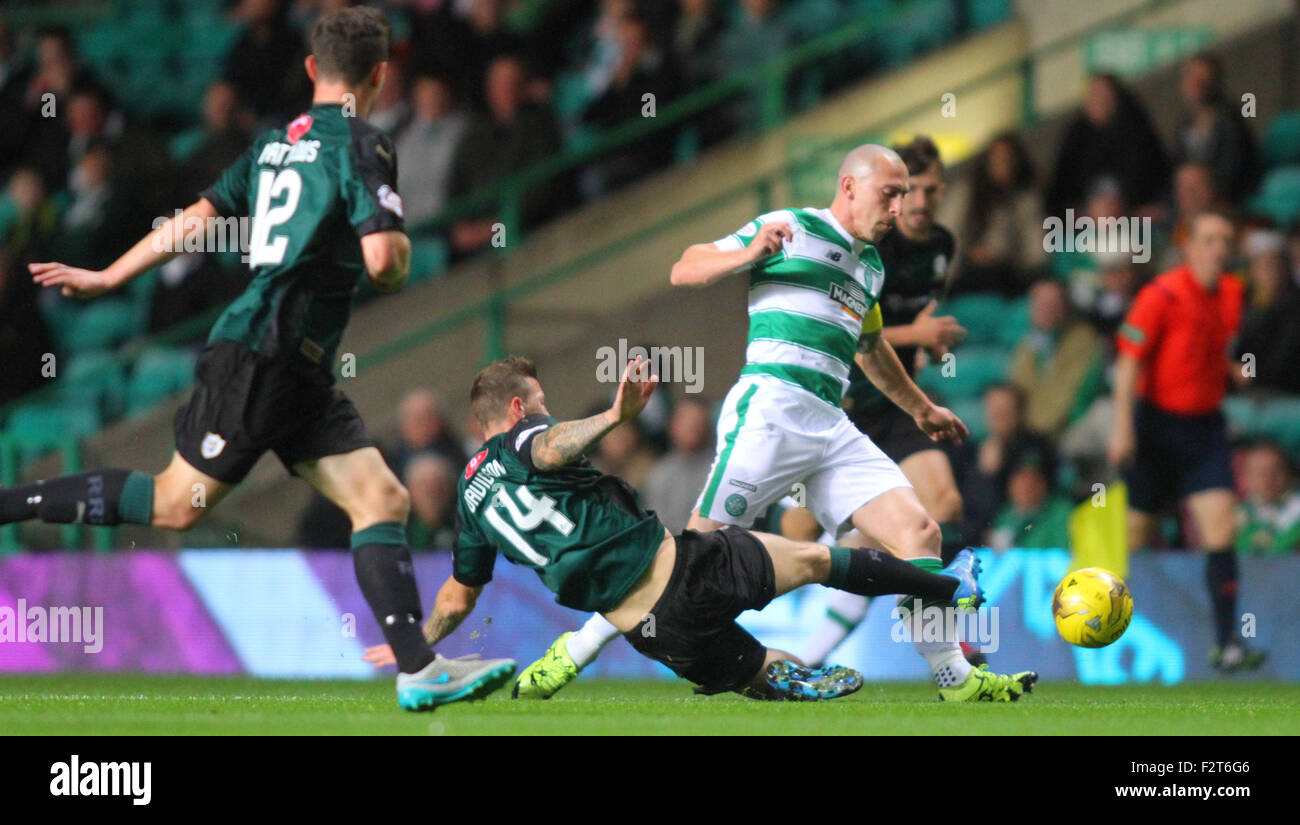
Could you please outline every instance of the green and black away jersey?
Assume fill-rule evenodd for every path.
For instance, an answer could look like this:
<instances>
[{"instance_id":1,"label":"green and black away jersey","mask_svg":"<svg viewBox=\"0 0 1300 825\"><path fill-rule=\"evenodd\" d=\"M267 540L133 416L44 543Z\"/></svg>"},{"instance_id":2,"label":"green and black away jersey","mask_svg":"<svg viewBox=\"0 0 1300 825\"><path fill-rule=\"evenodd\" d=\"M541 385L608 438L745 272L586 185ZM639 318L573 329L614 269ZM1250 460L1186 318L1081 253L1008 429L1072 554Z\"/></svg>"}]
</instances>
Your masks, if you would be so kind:
<instances>
[{"instance_id":1,"label":"green and black away jersey","mask_svg":"<svg viewBox=\"0 0 1300 825\"><path fill-rule=\"evenodd\" d=\"M955 237L944 227L935 224L927 241L916 242L909 239L897 228L893 229L876 245L886 273L879 301L884 327L911 324L930 301L938 299L943 292L955 249ZM866 377L855 362L851 368L850 383L843 405L851 412L890 402ZM917 347L899 347L896 352L909 375L913 375Z\"/></svg>"},{"instance_id":2,"label":"green and black away jersey","mask_svg":"<svg viewBox=\"0 0 1300 825\"><path fill-rule=\"evenodd\" d=\"M549 416L536 414L524 417L512 430L491 438L469 462L457 486L460 531L454 554L454 578L470 588L489 582L498 550L510 561L534 569L562 606L584 611L605 612L617 606L649 566L667 531L653 513L642 508L634 490L619 478L602 473L584 457L554 471L535 470L531 457L532 439L558 422Z\"/></svg>"},{"instance_id":3,"label":"green and black away jersey","mask_svg":"<svg viewBox=\"0 0 1300 825\"><path fill-rule=\"evenodd\" d=\"M336 349L350 314L352 296L365 267L358 238L373 232L404 229L401 201L396 189L396 156L390 139L366 121L343 113L341 104L317 104L285 127L267 131L201 195L213 204L222 218L250 218L247 257L253 280L218 319L208 340L231 339L271 358L292 358L296 354L330 373Z\"/></svg>"}]
</instances>

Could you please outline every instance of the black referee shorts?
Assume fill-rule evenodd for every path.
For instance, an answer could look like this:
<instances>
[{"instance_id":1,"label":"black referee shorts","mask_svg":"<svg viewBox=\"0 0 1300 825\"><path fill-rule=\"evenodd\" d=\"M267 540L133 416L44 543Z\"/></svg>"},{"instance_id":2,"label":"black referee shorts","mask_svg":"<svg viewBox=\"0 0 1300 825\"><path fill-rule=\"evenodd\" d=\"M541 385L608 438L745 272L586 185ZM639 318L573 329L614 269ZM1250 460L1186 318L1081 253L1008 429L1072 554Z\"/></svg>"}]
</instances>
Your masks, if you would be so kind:
<instances>
[{"instance_id":1,"label":"black referee shorts","mask_svg":"<svg viewBox=\"0 0 1300 825\"><path fill-rule=\"evenodd\" d=\"M623 635L637 651L664 664L680 676L698 685L697 692L709 694L736 690L747 684L761 670L766 658L766 647L734 621L745 610L764 608L775 595L774 567L767 549L750 532L734 526L703 533L685 529L676 539L676 559L669 583L653 609L636 629Z\"/></svg>"},{"instance_id":2,"label":"black referee shorts","mask_svg":"<svg viewBox=\"0 0 1300 825\"><path fill-rule=\"evenodd\" d=\"M1167 412L1145 401L1138 401L1135 406L1134 425L1136 443L1134 459L1124 473L1130 507L1144 513L1157 513L1181 499L1198 492L1213 489L1234 489L1234 481L1231 464L1231 450L1227 435L1225 419L1220 411L1198 416L1186 416Z\"/></svg>"}]
</instances>

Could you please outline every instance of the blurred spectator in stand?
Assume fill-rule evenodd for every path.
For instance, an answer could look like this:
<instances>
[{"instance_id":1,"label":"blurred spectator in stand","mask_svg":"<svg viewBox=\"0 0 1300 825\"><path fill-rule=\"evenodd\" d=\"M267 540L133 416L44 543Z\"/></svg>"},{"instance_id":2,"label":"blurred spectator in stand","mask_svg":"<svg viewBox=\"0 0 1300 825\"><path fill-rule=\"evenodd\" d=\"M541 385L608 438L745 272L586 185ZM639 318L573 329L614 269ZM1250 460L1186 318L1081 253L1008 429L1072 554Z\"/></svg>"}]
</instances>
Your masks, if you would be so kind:
<instances>
[{"instance_id":1,"label":"blurred spectator in stand","mask_svg":"<svg viewBox=\"0 0 1300 825\"><path fill-rule=\"evenodd\" d=\"M1287 236L1287 257L1290 263L1289 280L1295 285L1300 287L1300 218L1291 223Z\"/></svg>"},{"instance_id":2,"label":"blurred spectator in stand","mask_svg":"<svg viewBox=\"0 0 1300 825\"><path fill-rule=\"evenodd\" d=\"M514 173L555 154L560 148L557 125L549 111L528 105L524 99L525 69L519 57L503 56L493 61L488 71L487 86L488 115L474 118L452 164L451 191L453 197L459 197L497 184ZM476 217L459 219L450 229L453 258L460 258L487 247L494 236L493 225L501 218L496 213L499 204L493 203ZM522 222L525 229L566 208L569 200L562 177L535 185L522 194Z\"/></svg>"},{"instance_id":3,"label":"blurred spectator in stand","mask_svg":"<svg viewBox=\"0 0 1300 825\"><path fill-rule=\"evenodd\" d=\"M646 118L647 105L658 108L667 106L675 99L678 81L670 63L651 40L651 33L645 19L635 15L627 15L618 25L618 60L606 91L589 104L583 116L583 123L600 131L606 131L629 122L641 121ZM582 173L584 198L594 199L667 165L672 162L675 130L660 129L615 152L602 154L587 166ZM652 103L646 104L645 95L653 95Z\"/></svg>"},{"instance_id":4,"label":"blurred spectator in stand","mask_svg":"<svg viewBox=\"0 0 1300 825\"><path fill-rule=\"evenodd\" d=\"M587 99L591 100L603 95L610 85L620 61L620 30L622 22L636 12L635 0L601 0L599 10L586 37L585 56L580 72L584 80Z\"/></svg>"},{"instance_id":5,"label":"blurred spectator in stand","mask_svg":"<svg viewBox=\"0 0 1300 825\"><path fill-rule=\"evenodd\" d=\"M398 189L403 194L406 224L414 228L434 218L446 205L455 156L469 126L469 116L452 108L451 89L444 79L422 74L412 82L412 116L408 124L395 136L394 143L400 161L398 169Z\"/></svg>"},{"instance_id":6,"label":"blurred spectator in stand","mask_svg":"<svg viewBox=\"0 0 1300 825\"><path fill-rule=\"evenodd\" d=\"M1100 389L1104 367L1104 345L1100 337L1087 323L1072 313L1064 282L1044 279L1036 283L1030 290L1030 329L1013 352L1008 378L1026 394L1026 423L1031 429L1055 438L1073 420L1084 413Z\"/></svg>"},{"instance_id":7,"label":"blurred spectator in stand","mask_svg":"<svg viewBox=\"0 0 1300 825\"><path fill-rule=\"evenodd\" d=\"M114 162L108 147L102 143L93 143L87 147L70 176L68 190L69 202L63 213L54 243L58 259L67 261L73 265L95 270L106 268L130 245L135 233L120 218L127 210L125 197L115 179Z\"/></svg>"},{"instance_id":8,"label":"blurred spectator in stand","mask_svg":"<svg viewBox=\"0 0 1300 825\"><path fill-rule=\"evenodd\" d=\"M592 463L604 473L618 475L639 492L643 491L643 486L655 462L655 454L644 445L642 433L636 421L630 421L611 430L601 441L595 453L589 457Z\"/></svg>"},{"instance_id":9,"label":"blurred spectator in stand","mask_svg":"<svg viewBox=\"0 0 1300 825\"><path fill-rule=\"evenodd\" d=\"M1235 548L1238 553L1270 555L1300 551L1300 493L1292 485L1292 474L1285 453L1275 444L1265 442L1254 446L1247 450L1240 466L1240 485L1242 497L1237 509L1238 530Z\"/></svg>"},{"instance_id":10,"label":"blurred spectator in stand","mask_svg":"<svg viewBox=\"0 0 1300 825\"><path fill-rule=\"evenodd\" d=\"M1220 198L1210 167L1198 162L1187 162L1178 166L1174 171L1172 193L1172 210L1169 215L1165 243L1155 256L1157 271L1163 271L1181 264L1183 260L1182 251L1187 239L1190 222L1194 216L1211 207L1220 204Z\"/></svg>"},{"instance_id":11,"label":"blurred spectator in stand","mask_svg":"<svg viewBox=\"0 0 1300 825\"><path fill-rule=\"evenodd\" d=\"M199 191L213 183L227 167L248 149L252 136L240 105L237 88L229 82L217 80L205 90L202 107L203 128L202 136L180 168L178 176L178 190L173 199L178 203L191 203Z\"/></svg>"},{"instance_id":12,"label":"blurred spectator in stand","mask_svg":"<svg viewBox=\"0 0 1300 825\"><path fill-rule=\"evenodd\" d=\"M714 64L714 48L726 27L717 0L678 0L678 14L672 33L671 52L686 87L692 89L707 85L716 75Z\"/></svg>"},{"instance_id":13,"label":"blurred spectator in stand","mask_svg":"<svg viewBox=\"0 0 1300 825\"><path fill-rule=\"evenodd\" d=\"M386 451L388 463L399 477L404 475L407 463L417 454L427 452L443 457L456 467L463 467L467 462L467 458L444 413L440 396L431 389L417 389L404 397L399 406L399 429L397 442Z\"/></svg>"},{"instance_id":14,"label":"blurred spectator in stand","mask_svg":"<svg viewBox=\"0 0 1300 825\"><path fill-rule=\"evenodd\" d=\"M1042 435L1026 429L1024 418L1025 401L1023 393L1012 383L999 383L986 390L983 397L984 413L989 434L981 441L964 447L958 455L956 473L959 477L964 505L964 533L974 541L985 534L1004 502L1011 469L1021 451L1030 451L1041 457L1049 478L1055 478L1055 456L1050 442Z\"/></svg>"},{"instance_id":15,"label":"blurred spectator in stand","mask_svg":"<svg viewBox=\"0 0 1300 825\"><path fill-rule=\"evenodd\" d=\"M989 291L1011 296L1023 295L1034 275L1048 263L1044 245L1044 210L1031 160L1021 140L1013 132L997 135L974 162L974 171L947 200L962 212L949 216L949 225L959 227L960 276L953 287L960 291Z\"/></svg>"},{"instance_id":16,"label":"blurred spectator in stand","mask_svg":"<svg viewBox=\"0 0 1300 825\"><path fill-rule=\"evenodd\" d=\"M408 544L412 550L451 550L456 538L454 505L458 469L445 457L430 453L418 453L407 464L403 481L410 495L411 504L407 530Z\"/></svg>"},{"instance_id":17,"label":"blurred spectator in stand","mask_svg":"<svg viewBox=\"0 0 1300 825\"><path fill-rule=\"evenodd\" d=\"M1068 127L1059 148L1052 180L1047 193L1047 214L1064 218L1066 208L1081 209L1085 197L1103 179L1113 179L1118 185L1126 202L1134 205L1137 215L1155 214L1158 210L1156 203L1165 193L1169 182L1169 162L1145 111L1137 98L1112 75L1098 74L1089 80L1081 110Z\"/></svg>"},{"instance_id":18,"label":"blurred spectator in stand","mask_svg":"<svg viewBox=\"0 0 1300 825\"><path fill-rule=\"evenodd\" d=\"M223 77L238 89L240 98L248 104L262 126L282 125L310 104L310 83L303 68L306 49L304 40L289 24L287 8L282 0L240 0L232 12L232 17L246 26L242 35L227 55Z\"/></svg>"},{"instance_id":19,"label":"blurred spectator in stand","mask_svg":"<svg viewBox=\"0 0 1300 825\"><path fill-rule=\"evenodd\" d=\"M0 245L0 363L4 364L4 380L0 382L0 406L44 385L49 378L41 374L46 362L43 357L54 349L42 315L38 309L36 295L38 289L27 272L25 264L10 250Z\"/></svg>"},{"instance_id":20,"label":"blurred spectator in stand","mask_svg":"<svg viewBox=\"0 0 1300 825\"><path fill-rule=\"evenodd\" d=\"M996 518L991 532L990 545L998 551L1012 548L1069 549L1069 521L1073 508L1069 499L1053 492L1052 477L1043 457L1036 452L1021 450L1010 472L1006 487L1006 502Z\"/></svg>"},{"instance_id":21,"label":"blurred spectator in stand","mask_svg":"<svg viewBox=\"0 0 1300 825\"><path fill-rule=\"evenodd\" d=\"M35 167L25 166L15 169L8 181L4 197L0 202L0 249L8 250L13 261L19 264L51 257L52 251L50 246L58 227L59 214L52 199L48 195L42 177Z\"/></svg>"},{"instance_id":22,"label":"blurred spectator in stand","mask_svg":"<svg viewBox=\"0 0 1300 825\"><path fill-rule=\"evenodd\" d=\"M1259 181L1259 166L1255 142L1236 104L1227 97L1223 89L1221 66L1217 57L1203 52L1187 60L1181 68L1180 89L1187 111L1176 132L1174 158L1175 163L1197 162L1211 169L1215 187L1232 201L1238 201L1251 192Z\"/></svg>"},{"instance_id":23,"label":"blurred spectator in stand","mask_svg":"<svg viewBox=\"0 0 1300 825\"><path fill-rule=\"evenodd\" d=\"M502 0L469 0L466 15L458 15L449 1L429 11L416 11L413 18L412 51L409 68L413 74L434 74L449 79L457 98L477 109L491 107L485 97L485 82L490 65L504 55L524 55L527 43L504 29Z\"/></svg>"},{"instance_id":24,"label":"blurred spectator in stand","mask_svg":"<svg viewBox=\"0 0 1300 825\"><path fill-rule=\"evenodd\" d=\"M1096 265L1092 278L1073 278L1070 285L1070 296L1081 317L1108 341L1123 322L1138 290L1145 281L1143 265L1134 263L1132 252L1109 252L1093 254Z\"/></svg>"},{"instance_id":25,"label":"blurred spectator in stand","mask_svg":"<svg viewBox=\"0 0 1300 825\"><path fill-rule=\"evenodd\" d=\"M781 54L793 44L794 34L790 26L779 16L776 0L740 0L741 14L737 22L730 26L719 39L716 53L718 77L727 77L755 70L773 56ZM758 125L762 89L720 109L718 114L728 125L730 131L751 129Z\"/></svg>"},{"instance_id":26,"label":"blurred spectator in stand","mask_svg":"<svg viewBox=\"0 0 1300 825\"><path fill-rule=\"evenodd\" d=\"M406 76L405 71L399 61L390 61L385 72L384 80L368 119L370 123L391 137L393 137L405 128L412 118L411 104L408 100ZM404 200L408 199L403 191Z\"/></svg>"},{"instance_id":27,"label":"blurred spectator in stand","mask_svg":"<svg viewBox=\"0 0 1300 825\"><path fill-rule=\"evenodd\" d=\"M1300 289L1290 280L1284 235L1273 230L1256 230L1246 236L1242 249L1248 262L1248 288L1241 328L1235 346L1236 364L1228 373L1237 387L1285 393L1300 394ZM1246 375L1244 357L1250 355L1254 375Z\"/></svg>"},{"instance_id":28,"label":"blurred spectator in stand","mask_svg":"<svg viewBox=\"0 0 1300 825\"><path fill-rule=\"evenodd\" d=\"M6 128L0 130L0 177L4 177L23 148L28 124L24 105L31 76L31 71L14 45L12 36L4 19L0 16L0 110L7 113Z\"/></svg>"},{"instance_id":29,"label":"blurred spectator in stand","mask_svg":"<svg viewBox=\"0 0 1300 825\"><path fill-rule=\"evenodd\" d=\"M709 405L702 400L687 396L679 400L673 408L668 430L671 452L656 462L644 482L643 496L646 507L657 512L661 522L675 534L685 528L699 492L703 487L713 459L713 442Z\"/></svg>"}]
</instances>

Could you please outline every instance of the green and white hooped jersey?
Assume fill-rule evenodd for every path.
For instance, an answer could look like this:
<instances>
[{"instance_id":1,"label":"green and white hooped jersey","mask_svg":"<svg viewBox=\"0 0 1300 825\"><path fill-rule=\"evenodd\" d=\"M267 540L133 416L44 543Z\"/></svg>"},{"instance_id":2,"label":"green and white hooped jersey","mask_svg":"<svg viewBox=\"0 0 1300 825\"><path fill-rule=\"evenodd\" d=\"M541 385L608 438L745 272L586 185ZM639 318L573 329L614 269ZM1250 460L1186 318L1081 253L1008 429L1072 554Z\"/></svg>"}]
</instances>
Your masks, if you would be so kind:
<instances>
[{"instance_id":1,"label":"green and white hooped jersey","mask_svg":"<svg viewBox=\"0 0 1300 825\"><path fill-rule=\"evenodd\" d=\"M764 223L783 222L790 226L794 238L785 242L781 251L750 266L749 337L742 376L765 375L806 391L838 408L849 383L849 375L860 334L879 331L881 325L878 302L885 275L879 254L872 245L852 237L827 209L804 208L779 210L762 215L714 244L718 249L731 250L749 246Z\"/></svg>"}]
</instances>

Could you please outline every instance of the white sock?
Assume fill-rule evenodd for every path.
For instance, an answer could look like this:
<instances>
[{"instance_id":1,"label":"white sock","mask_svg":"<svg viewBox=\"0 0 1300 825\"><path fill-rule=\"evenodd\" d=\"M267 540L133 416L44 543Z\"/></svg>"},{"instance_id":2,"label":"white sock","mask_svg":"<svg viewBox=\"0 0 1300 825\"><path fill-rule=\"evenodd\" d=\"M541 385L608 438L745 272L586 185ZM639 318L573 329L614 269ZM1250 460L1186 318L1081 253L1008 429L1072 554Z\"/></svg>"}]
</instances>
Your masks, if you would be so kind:
<instances>
[{"instance_id":1,"label":"white sock","mask_svg":"<svg viewBox=\"0 0 1300 825\"><path fill-rule=\"evenodd\" d=\"M827 601L826 615L818 622L803 659L808 664L822 664L830 654L861 622L865 617L870 604L870 597L833 589Z\"/></svg>"},{"instance_id":2,"label":"white sock","mask_svg":"<svg viewBox=\"0 0 1300 825\"><path fill-rule=\"evenodd\" d=\"M567 651L579 668L583 668L596 658L602 648L621 633L599 613L593 613L584 625L570 636L566 644Z\"/></svg>"},{"instance_id":3,"label":"white sock","mask_svg":"<svg viewBox=\"0 0 1300 825\"><path fill-rule=\"evenodd\" d=\"M955 641L932 642L913 642L915 649L926 659L936 683L942 688L962 684L973 669L963 654L959 643Z\"/></svg>"}]
</instances>

